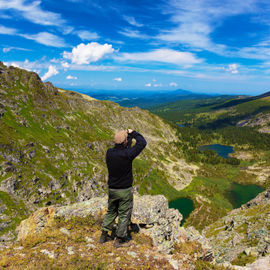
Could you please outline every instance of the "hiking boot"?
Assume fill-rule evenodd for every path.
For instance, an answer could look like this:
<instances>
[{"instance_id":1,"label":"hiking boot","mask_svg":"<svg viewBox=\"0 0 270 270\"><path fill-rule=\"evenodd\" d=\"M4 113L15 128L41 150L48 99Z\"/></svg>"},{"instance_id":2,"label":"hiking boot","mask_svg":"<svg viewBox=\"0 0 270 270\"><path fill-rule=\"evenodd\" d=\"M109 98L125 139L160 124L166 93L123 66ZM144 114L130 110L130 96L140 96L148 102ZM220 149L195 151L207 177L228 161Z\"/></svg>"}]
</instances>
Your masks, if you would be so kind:
<instances>
[{"instance_id":1,"label":"hiking boot","mask_svg":"<svg viewBox=\"0 0 270 270\"><path fill-rule=\"evenodd\" d=\"M114 247L116 248L127 247L131 246L130 240L126 238L122 238L116 237L115 241L114 242Z\"/></svg>"},{"instance_id":2,"label":"hiking boot","mask_svg":"<svg viewBox=\"0 0 270 270\"><path fill-rule=\"evenodd\" d=\"M102 244L112 239L109 238L109 236L107 231L102 231L102 233L99 240L99 243Z\"/></svg>"},{"instance_id":3,"label":"hiking boot","mask_svg":"<svg viewBox=\"0 0 270 270\"><path fill-rule=\"evenodd\" d=\"M138 233L139 233L140 229L138 225L135 223L130 223L129 227L131 232Z\"/></svg>"},{"instance_id":4,"label":"hiking boot","mask_svg":"<svg viewBox=\"0 0 270 270\"><path fill-rule=\"evenodd\" d=\"M110 239L110 240L114 240L116 237L116 228L113 228L110 236L109 235Z\"/></svg>"}]
</instances>

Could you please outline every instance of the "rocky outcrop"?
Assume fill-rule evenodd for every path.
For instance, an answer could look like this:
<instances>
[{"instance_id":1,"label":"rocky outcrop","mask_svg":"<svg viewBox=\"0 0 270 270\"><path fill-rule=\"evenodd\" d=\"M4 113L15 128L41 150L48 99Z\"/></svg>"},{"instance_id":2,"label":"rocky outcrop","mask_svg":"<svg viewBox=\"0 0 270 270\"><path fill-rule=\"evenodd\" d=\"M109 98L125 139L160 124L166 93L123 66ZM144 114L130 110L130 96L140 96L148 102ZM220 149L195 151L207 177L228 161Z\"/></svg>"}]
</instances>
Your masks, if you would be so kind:
<instances>
[{"instance_id":1,"label":"rocky outcrop","mask_svg":"<svg viewBox=\"0 0 270 270\"><path fill-rule=\"evenodd\" d=\"M184 241L196 241L202 246L204 251L202 256L211 258L211 248L206 238L202 236L193 228L186 230L182 227L179 226L183 216L177 210L168 208L168 201L164 196L160 195L153 196L147 195L141 196L135 195L134 200L134 205L132 218L132 222L138 224L142 233L151 237L154 245L160 252L171 253L174 249L175 244ZM42 208L35 212L27 219L21 222L20 226L17 228L18 234L18 241L40 232L52 223L54 219L58 218L71 219L75 217L83 217L92 216L97 220L101 220L106 212L107 201L107 197L96 197L86 201L82 202L60 207L52 206Z\"/></svg>"},{"instance_id":2,"label":"rocky outcrop","mask_svg":"<svg viewBox=\"0 0 270 270\"><path fill-rule=\"evenodd\" d=\"M165 252L172 252L175 243L178 242L181 235L180 224L182 216L177 210L168 208L168 201L163 195L151 196L150 195L140 196L136 195L134 199L134 205L132 221L140 225L142 232L150 236L153 240L154 245L158 247L158 250ZM58 217L62 217L66 219L70 219L77 216L80 217L92 216L97 219L102 219L106 211L107 201L107 197L96 197L84 202L77 203L67 206L58 207L52 206L42 208L35 212L27 219L21 222L20 226L18 228L18 240L23 239L33 234L41 232L45 227L50 225L53 220Z\"/></svg>"},{"instance_id":3,"label":"rocky outcrop","mask_svg":"<svg viewBox=\"0 0 270 270\"><path fill-rule=\"evenodd\" d=\"M255 116L254 117L239 121L237 124L237 126L244 126L259 127L259 129L258 131L262 133L270 133L270 129L269 125L270 121L270 114L268 113L260 113Z\"/></svg>"},{"instance_id":4,"label":"rocky outcrop","mask_svg":"<svg viewBox=\"0 0 270 270\"><path fill-rule=\"evenodd\" d=\"M138 269L164 269L173 270L210 269L223 270L227 268L215 268L211 251L204 238L193 228L186 229L179 226L182 216L177 210L168 208L168 202L165 197L160 195L152 196L141 196L135 195L133 216L132 221L137 223L140 227L139 233L131 232L131 239L129 248L115 248L112 240L100 245L99 240L101 232L101 221L106 210L107 198L103 197L90 198L90 200L66 206L52 206L40 208L27 219L22 221L18 229L18 241L14 242L4 250L0 250L0 268L21 269L26 269L31 261L31 267L36 270L42 265L54 269Z\"/></svg>"},{"instance_id":5,"label":"rocky outcrop","mask_svg":"<svg viewBox=\"0 0 270 270\"><path fill-rule=\"evenodd\" d=\"M241 208L233 210L226 216L204 229L203 233L209 240L214 251L217 262L233 261L237 264L238 260L249 259L256 260L256 259L270 254L270 215L269 217L270 209L270 190L267 191L260 194L254 199L247 203L241 206Z\"/></svg>"}]
</instances>

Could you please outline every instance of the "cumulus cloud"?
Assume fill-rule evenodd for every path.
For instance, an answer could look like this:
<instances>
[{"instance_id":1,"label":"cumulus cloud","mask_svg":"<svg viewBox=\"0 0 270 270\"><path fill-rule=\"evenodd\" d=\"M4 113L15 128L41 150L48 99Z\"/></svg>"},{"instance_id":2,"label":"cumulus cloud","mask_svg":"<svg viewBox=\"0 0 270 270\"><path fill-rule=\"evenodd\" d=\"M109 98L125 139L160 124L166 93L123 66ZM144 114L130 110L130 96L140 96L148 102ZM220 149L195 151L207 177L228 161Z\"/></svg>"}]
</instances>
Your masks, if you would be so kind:
<instances>
[{"instance_id":1,"label":"cumulus cloud","mask_svg":"<svg viewBox=\"0 0 270 270\"><path fill-rule=\"evenodd\" d=\"M83 40L95 40L99 38L99 36L96 32L92 32L85 30L80 30L82 31L78 31L76 32L79 37Z\"/></svg>"},{"instance_id":2,"label":"cumulus cloud","mask_svg":"<svg viewBox=\"0 0 270 270\"><path fill-rule=\"evenodd\" d=\"M70 65L66 62L62 61L61 63L62 67L64 67L66 69L70 67Z\"/></svg>"},{"instance_id":3,"label":"cumulus cloud","mask_svg":"<svg viewBox=\"0 0 270 270\"><path fill-rule=\"evenodd\" d=\"M152 85L155 87L162 87L162 84L161 83L157 83Z\"/></svg>"},{"instance_id":4,"label":"cumulus cloud","mask_svg":"<svg viewBox=\"0 0 270 270\"><path fill-rule=\"evenodd\" d=\"M134 17L130 16L123 16L124 20L128 22L130 24L137 27L141 27L144 25L142 24L137 22Z\"/></svg>"},{"instance_id":5,"label":"cumulus cloud","mask_svg":"<svg viewBox=\"0 0 270 270\"><path fill-rule=\"evenodd\" d=\"M47 72L40 78L44 81L50 77L58 74L59 73L55 66L51 65L50 65Z\"/></svg>"},{"instance_id":6,"label":"cumulus cloud","mask_svg":"<svg viewBox=\"0 0 270 270\"><path fill-rule=\"evenodd\" d=\"M33 40L39 43L47 46L58 47L66 47L67 45L64 40L60 37L50 33L46 32L41 32L37 34L31 34L33 35L27 34L21 34L19 35L27 39Z\"/></svg>"},{"instance_id":7,"label":"cumulus cloud","mask_svg":"<svg viewBox=\"0 0 270 270\"><path fill-rule=\"evenodd\" d=\"M177 87L179 85L175 82L170 82L169 86L173 87Z\"/></svg>"},{"instance_id":8,"label":"cumulus cloud","mask_svg":"<svg viewBox=\"0 0 270 270\"><path fill-rule=\"evenodd\" d=\"M153 85L150 83L146 83L145 86L147 87L151 87Z\"/></svg>"},{"instance_id":9,"label":"cumulus cloud","mask_svg":"<svg viewBox=\"0 0 270 270\"><path fill-rule=\"evenodd\" d=\"M103 45L96 42L90 42L92 43L84 44L82 43L72 49L72 52L68 52L64 51L63 54L63 58L71 60L72 63L80 65L87 64L89 64L93 62L96 62L101 59L106 55L111 54L115 51L112 47L113 46L106 43Z\"/></svg>"},{"instance_id":10,"label":"cumulus cloud","mask_svg":"<svg viewBox=\"0 0 270 270\"><path fill-rule=\"evenodd\" d=\"M122 78L121 77L117 77L117 78L112 79L119 82L122 82Z\"/></svg>"},{"instance_id":11,"label":"cumulus cloud","mask_svg":"<svg viewBox=\"0 0 270 270\"><path fill-rule=\"evenodd\" d=\"M182 52L170 49L157 49L149 52L133 53L123 53L119 56L115 57L117 60L124 61L145 61L150 61L168 63L179 65L189 65L196 64L202 62L202 59L198 59L195 55L189 52Z\"/></svg>"},{"instance_id":12,"label":"cumulus cloud","mask_svg":"<svg viewBox=\"0 0 270 270\"><path fill-rule=\"evenodd\" d=\"M75 76L68 75L66 78L66 79L71 80L77 80L79 78Z\"/></svg>"}]
</instances>

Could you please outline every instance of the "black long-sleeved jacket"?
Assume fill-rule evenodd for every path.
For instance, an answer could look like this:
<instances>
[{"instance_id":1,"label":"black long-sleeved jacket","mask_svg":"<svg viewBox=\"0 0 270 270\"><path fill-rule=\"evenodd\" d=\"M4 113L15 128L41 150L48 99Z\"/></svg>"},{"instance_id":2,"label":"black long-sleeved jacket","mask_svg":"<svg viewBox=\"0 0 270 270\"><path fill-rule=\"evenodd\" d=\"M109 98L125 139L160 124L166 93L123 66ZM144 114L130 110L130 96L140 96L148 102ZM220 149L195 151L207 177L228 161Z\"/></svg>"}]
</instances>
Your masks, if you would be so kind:
<instances>
[{"instance_id":1,"label":"black long-sleeved jacket","mask_svg":"<svg viewBox=\"0 0 270 270\"><path fill-rule=\"evenodd\" d=\"M109 188L118 189L123 189L131 187L133 182L132 167L132 163L133 159L140 154L140 153L145 147L147 143L143 136L134 130L128 137L128 145L126 149L123 145L116 144L114 148L108 149L106 155L106 161L109 175L108 180L108 184ZM131 148L131 141L133 137L136 141L136 144Z\"/></svg>"}]
</instances>

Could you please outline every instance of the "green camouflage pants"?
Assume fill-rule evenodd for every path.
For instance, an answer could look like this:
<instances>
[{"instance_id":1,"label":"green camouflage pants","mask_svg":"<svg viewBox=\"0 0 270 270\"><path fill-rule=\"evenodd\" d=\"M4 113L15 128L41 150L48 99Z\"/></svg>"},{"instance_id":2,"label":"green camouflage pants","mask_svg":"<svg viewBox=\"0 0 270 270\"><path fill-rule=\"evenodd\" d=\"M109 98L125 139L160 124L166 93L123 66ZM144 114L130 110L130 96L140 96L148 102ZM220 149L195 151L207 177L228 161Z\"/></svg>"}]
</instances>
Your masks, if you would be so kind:
<instances>
[{"instance_id":1,"label":"green camouflage pants","mask_svg":"<svg viewBox=\"0 0 270 270\"><path fill-rule=\"evenodd\" d=\"M111 231L113 228L114 222L117 216L118 216L118 223L116 232L116 236L119 237L125 237L127 234L127 228L130 223L133 205L133 189L131 186L130 188L124 189L109 189L108 205L108 209L103 221L102 228L102 230L107 231Z\"/></svg>"}]
</instances>

